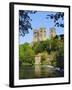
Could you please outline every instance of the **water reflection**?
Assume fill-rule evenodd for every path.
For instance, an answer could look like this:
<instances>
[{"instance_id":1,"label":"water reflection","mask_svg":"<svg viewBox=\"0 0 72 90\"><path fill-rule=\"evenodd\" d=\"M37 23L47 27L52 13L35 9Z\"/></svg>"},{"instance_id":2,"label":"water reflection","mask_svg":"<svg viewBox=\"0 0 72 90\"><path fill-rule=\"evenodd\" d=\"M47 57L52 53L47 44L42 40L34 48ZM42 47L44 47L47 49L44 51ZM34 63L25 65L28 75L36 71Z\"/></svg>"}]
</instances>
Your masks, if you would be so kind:
<instances>
[{"instance_id":1,"label":"water reflection","mask_svg":"<svg viewBox=\"0 0 72 90\"><path fill-rule=\"evenodd\" d=\"M26 79L39 78L46 78L59 77L63 77L64 76L64 72L61 72L57 70L53 67L49 67L48 65L34 65L36 66L28 65L23 65L25 66L21 66L19 69L19 79Z\"/></svg>"},{"instance_id":2,"label":"water reflection","mask_svg":"<svg viewBox=\"0 0 72 90\"><path fill-rule=\"evenodd\" d=\"M41 66L39 65L35 65L35 77L40 77L41 75Z\"/></svg>"}]
</instances>

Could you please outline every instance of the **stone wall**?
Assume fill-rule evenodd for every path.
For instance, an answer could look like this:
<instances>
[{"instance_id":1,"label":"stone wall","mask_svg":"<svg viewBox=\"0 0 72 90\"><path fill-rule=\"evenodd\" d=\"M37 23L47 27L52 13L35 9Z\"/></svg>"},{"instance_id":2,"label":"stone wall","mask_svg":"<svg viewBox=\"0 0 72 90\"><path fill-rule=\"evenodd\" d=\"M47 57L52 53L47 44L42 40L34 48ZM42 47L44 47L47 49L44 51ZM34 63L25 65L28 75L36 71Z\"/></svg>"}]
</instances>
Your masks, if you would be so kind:
<instances>
[{"instance_id":1,"label":"stone wall","mask_svg":"<svg viewBox=\"0 0 72 90\"><path fill-rule=\"evenodd\" d=\"M35 55L35 64L41 64L41 54L37 54L39 55ZM45 62L49 64L51 64L52 59L53 61L53 56L52 55L48 55L46 58Z\"/></svg>"},{"instance_id":2,"label":"stone wall","mask_svg":"<svg viewBox=\"0 0 72 90\"><path fill-rule=\"evenodd\" d=\"M41 62L41 54L40 56L39 54L35 56L35 64L40 64Z\"/></svg>"}]
</instances>

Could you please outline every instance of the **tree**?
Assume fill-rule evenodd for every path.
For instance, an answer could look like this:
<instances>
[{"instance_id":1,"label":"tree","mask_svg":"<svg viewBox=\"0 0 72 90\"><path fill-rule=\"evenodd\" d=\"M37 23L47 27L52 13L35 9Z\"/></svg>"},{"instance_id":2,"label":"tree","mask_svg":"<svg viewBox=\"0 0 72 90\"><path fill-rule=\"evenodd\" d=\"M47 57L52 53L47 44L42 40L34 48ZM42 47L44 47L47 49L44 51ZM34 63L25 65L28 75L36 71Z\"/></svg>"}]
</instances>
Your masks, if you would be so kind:
<instances>
[{"instance_id":1,"label":"tree","mask_svg":"<svg viewBox=\"0 0 72 90\"><path fill-rule=\"evenodd\" d=\"M23 45L19 45L19 66L21 66L23 61L24 54L24 50Z\"/></svg>"},{"instance_id":2,"label":"tree","mask_svg":"<svg viewBox=\"0 0 72 90\"><path fill-rule=\"evenodd\" d=\"M41 64L47 64L46 60L48 55L46 51L45 51L41 53Z\"/></svg>"},{"instance_id":3,"label":"tree","mask_svg":"<svg viewBox=\"0 0 72 90\"><path fill-rule=\"evenodd\" d=\"M51 49L51 39L47 39L46 42L46 50L50 55Z\"/></svg>"},{"instance_id":4,"label":"tree","mask_svg":"<svg viewBox=\"0 0 72 90\"><path fill-rule=\"evenodd\" d=\"M34 61L34 56L35 54L31 46L27 43L26 43L22 45L20 45L19 52L19 59L21 63L34 64L35 60Z\"/></svg>"},{"instance_id":5,"label":"tree","mask_svg":"<svg viewBox=\"0 0 72 90\"><path fill-rule=\"evenodd\" d=\"M60 48L58 51L57 62L57 67L61 68L59 69L64 69L64 42L62 42L61 41Z\"/></svg>"},{"instance_id":6,"label":"tree","mask_svg":"<svg viewBox=\"0 0 72 90\"><path fill-rule=\"evenodd\" d=\"M46 51L46 41L40 41L38 42L34 42L33 47L34 50L36 54L40 53L44 51Z\"/></svg>"},{"instance_id":7,"label":"tree","mask_svg":"<svg viewBox=\"0 0 72 90\"><path fill-rule=\"evenodd\" d=\"M38 42L34 42L32 47L36 55L39 51L38 48L39 45Z\"/></svg>"},{"instance_id":8,"label":"tree","mask_svg":"<svg viewBox=\"0 0 72 90\"><path fill-rule=\"evenodd\" d=\"M51 61L51 65L55 67L56 65L57 67L57 58L56 58L58 55L58 51L52 51L51 53L52 59Z\"/></svg>"},{"instance_id":9,"label":"tree","mask_svg":"<svg viewBox=\"0 0 72 90\"><path fill-rule=\"evenodd\" d=\"M34 50L36 54L46 51L50 54L52 47L51 49L52 44L52 40L51 39L49 40L48 38L47 40L38 42L34 42L33 47Z\"/></svg>"},{"instance_id":10,"label":"tree","mask_svg":"<svg viewBox=\"0 0 72 90\"><path fill-rule=\"evenodd\" d=\"M57 59L56 64L58 65L55 65L61 69L64 69L64 56L58 56Z\"/></svg>"},{"instance_id":11,"label":"tree","mask_svg":"<svg viewBox=\"0 0 72 90\"><path fill-rule=\"evenodd\" d=\"M32 29L31 23L30 23L32 20L29 15L30 14L35 14L36 11L32 11L24 10L19 10L19 32L21 36L25 36L26 33L29 33L29 29Z\"/></svg>"},{"instance_id":12,"label":"tree","mask_svg":"<svg viewBox=\"0 0 72 90\"><path fill-rule=\"evenodd\" d=\"M50 19L49 18L54 20L55 26L60 27L62 27L63 29L64 25L64 21L63 23L64 17L64 12L55 12L57 13L48 14L46 18L46 19ZM62 22L59 21L61 18Z\"/></svg>"}]
</instances>

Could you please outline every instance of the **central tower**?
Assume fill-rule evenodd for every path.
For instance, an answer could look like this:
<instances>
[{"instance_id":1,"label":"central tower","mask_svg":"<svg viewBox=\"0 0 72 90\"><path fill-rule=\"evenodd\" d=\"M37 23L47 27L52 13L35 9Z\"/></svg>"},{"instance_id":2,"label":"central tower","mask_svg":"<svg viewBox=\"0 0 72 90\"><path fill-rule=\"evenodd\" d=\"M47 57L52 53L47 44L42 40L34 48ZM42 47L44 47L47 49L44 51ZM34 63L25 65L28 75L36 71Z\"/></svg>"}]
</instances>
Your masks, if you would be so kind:
<instances>
[{"instance_id":1,"label":"central tower","mask_svg":"<svg viewBox=\"0 0 72 90\"><path fill-rule=\"evenodd\" d=\"M51 29L50 27L50 38L52 38L56 36L56 30L53 26Z\"/></svg>"},{"instance_id":2,"label":"central tower","mask_svg":"<svg viewBox=\"0 0 72 90\"><path fill-rule=\"evenodd\" d=\"M41 28L38 30L33 30L33 41L35 42L42 41L46 40L46 29L45 28Z\"/></svg>"}]
</instances>

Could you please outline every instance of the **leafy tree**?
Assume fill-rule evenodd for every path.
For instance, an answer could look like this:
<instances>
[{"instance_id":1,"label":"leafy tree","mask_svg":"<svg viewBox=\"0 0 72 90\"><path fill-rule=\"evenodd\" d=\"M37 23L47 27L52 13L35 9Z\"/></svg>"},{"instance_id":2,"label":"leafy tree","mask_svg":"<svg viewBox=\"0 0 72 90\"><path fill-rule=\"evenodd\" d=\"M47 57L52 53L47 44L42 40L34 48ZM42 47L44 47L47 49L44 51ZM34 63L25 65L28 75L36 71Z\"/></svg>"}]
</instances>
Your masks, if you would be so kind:
<instances>
[{"instance_id":1,"label":"leafy tree","mask_svg":"<svg viewBox=\"0 0 72 90\"><path fill-rule=\"evenodd\" d=\"M39 51L38 48L39 45L38 42L34 42L32 47L36 55Z\"/></svg>"},{"instance_id":2,"label":"leafy tree","mask_svg":"<svg viewBox=\"0 0 72 90\"><path fill-rule=\"evenodd\" d=\"M34 50L36 54L39 53L44 52L42 51L46 51L46 41L42 41L38 42L34 42L33 47Z\"/></svg>"},{"instance_id":3,"label":"leafy tree","mask_svg":"<svg viewBox=\"0 0 72 90\"><path fill-rule=\"evenodd\" d=\"M47 39L46 42L46 50L50 55L51 51L51 41L52 43L51 39Z\"/></svg>"},{"instance_id":4,"label":"leafy tree","mask_svg":"<svg viewBox=\"0 0 72 90\"><path fill-rule=\"evenodd\" d=\"M62 41L59 42L59 47L57 59L57 65L60 69L64 69L64 42Z\"/></svg>"},{"instance_id":5,"label":"leafy tree","mask_svg":"<svg viewBox=\"0 0 72 90\"><path fill-rule=\"evenodd\" d=\"M21 67L23 60L24 54L24 50L23 45L19 45L19 64Z\"/></svg>"},{"instance_id":6,"label":"leafy tree","mask_svg":"<svg viewBox=\"0 0 72 90\"><path fill-rule=\"evenodd\" d=\"M29 15L31 14L35 14L37 12L35 11L22 10L19 10L19 32L21 36L25 36L26 33L29 33L29 29L32 29L31 23L30 23L32 20Z\"/></svg>"},{"instance_id":7,"label":"leafy tree","mask_svg":"<svg viewBox=\"0 0 72 90\"><path fill-rule=\"evenodd\" d=\"M52 52L53 51L57 51L63 46L63 42L57 38L50 38L52 39L48 40L48 45Z\"/></svg>"},{"instance_id":8,"label":"leafy tree","mask_svg":"<svg viewBox=\"0 0 72 90\"><path fill-rule=\"evenodd\" d=\"M51 65L53 66L57 66L57 58L56 58L58 55L58 51L51 51L51 55L53 59L51 61Z\"/></svg>"},{"instance_id":9,"label":"leafy tree","mask_svg":"<svg viewBox=\"0 0 72 90\"><path fill-rule=\"evenodd\" d=\"M46 51L45 51L41 53L41 62L42 64L46 63L47 55L48 55Z\"/></svg>"},{"instance_id":10,"label":"leafy tree","mask_svg":"<svg viewBox=\"0 0 72 90\"><path fill-rule=\"evenodd\" d=\"M46 18L46 19L50 19L49 18L54 20L55 26L60 27L64 28L62 27L64 27L64 22L62 22L58 21L61 19L63 21L64 19L64 12L57 12L53 14L48 14Z\"/></svg>"},{"instance_id":11,"label":"leafy tree","mask_svg":"<svg viewBox=\"0 0 72 90\"><path fill-rule=\"evenodd\" d=\"M64 56L59 56L57 57L56 66L59 67L60 69L64 69Z\"/></svg>"},{"instance_id":12,"label":"leafy tree","mask_svg":"<svg viewBox=\"0 0 72 90\"><path fill-rule=\"evenodd\" d=\"M35 53L34 52L32 49L32 48L28 43L24 43L26 44L20 45L19 52L19 59L21 63L25 63L34 64L34 60L35 62L34 57Z\"/></svg>"},{"instance_id":13,"label":"leafy tree","mask_svg":"<svg viewBox=\"0 0 72 90\"><path fill-rule=\"evenodd\" d=\"M51 61L51 65L58 67L61 69L65 68L64 67L64 42L63 41L58 39L59 38L52 38L49 40L47 40L48 46L47 44L48 48L47 50L49 54L49 48L51 50L50 53L53 57L53 60Z\"/></svg>"},{"instance_id":14,"label":"leafy tree","mask_svg":"<svg viewBox=\"0 0 72 90\"><path fill-rule=\"evenodd\" d=\"M58 48L58 39L51 39L51 47L52 51L56 51Z\"/></svg>"}]
</instances>

